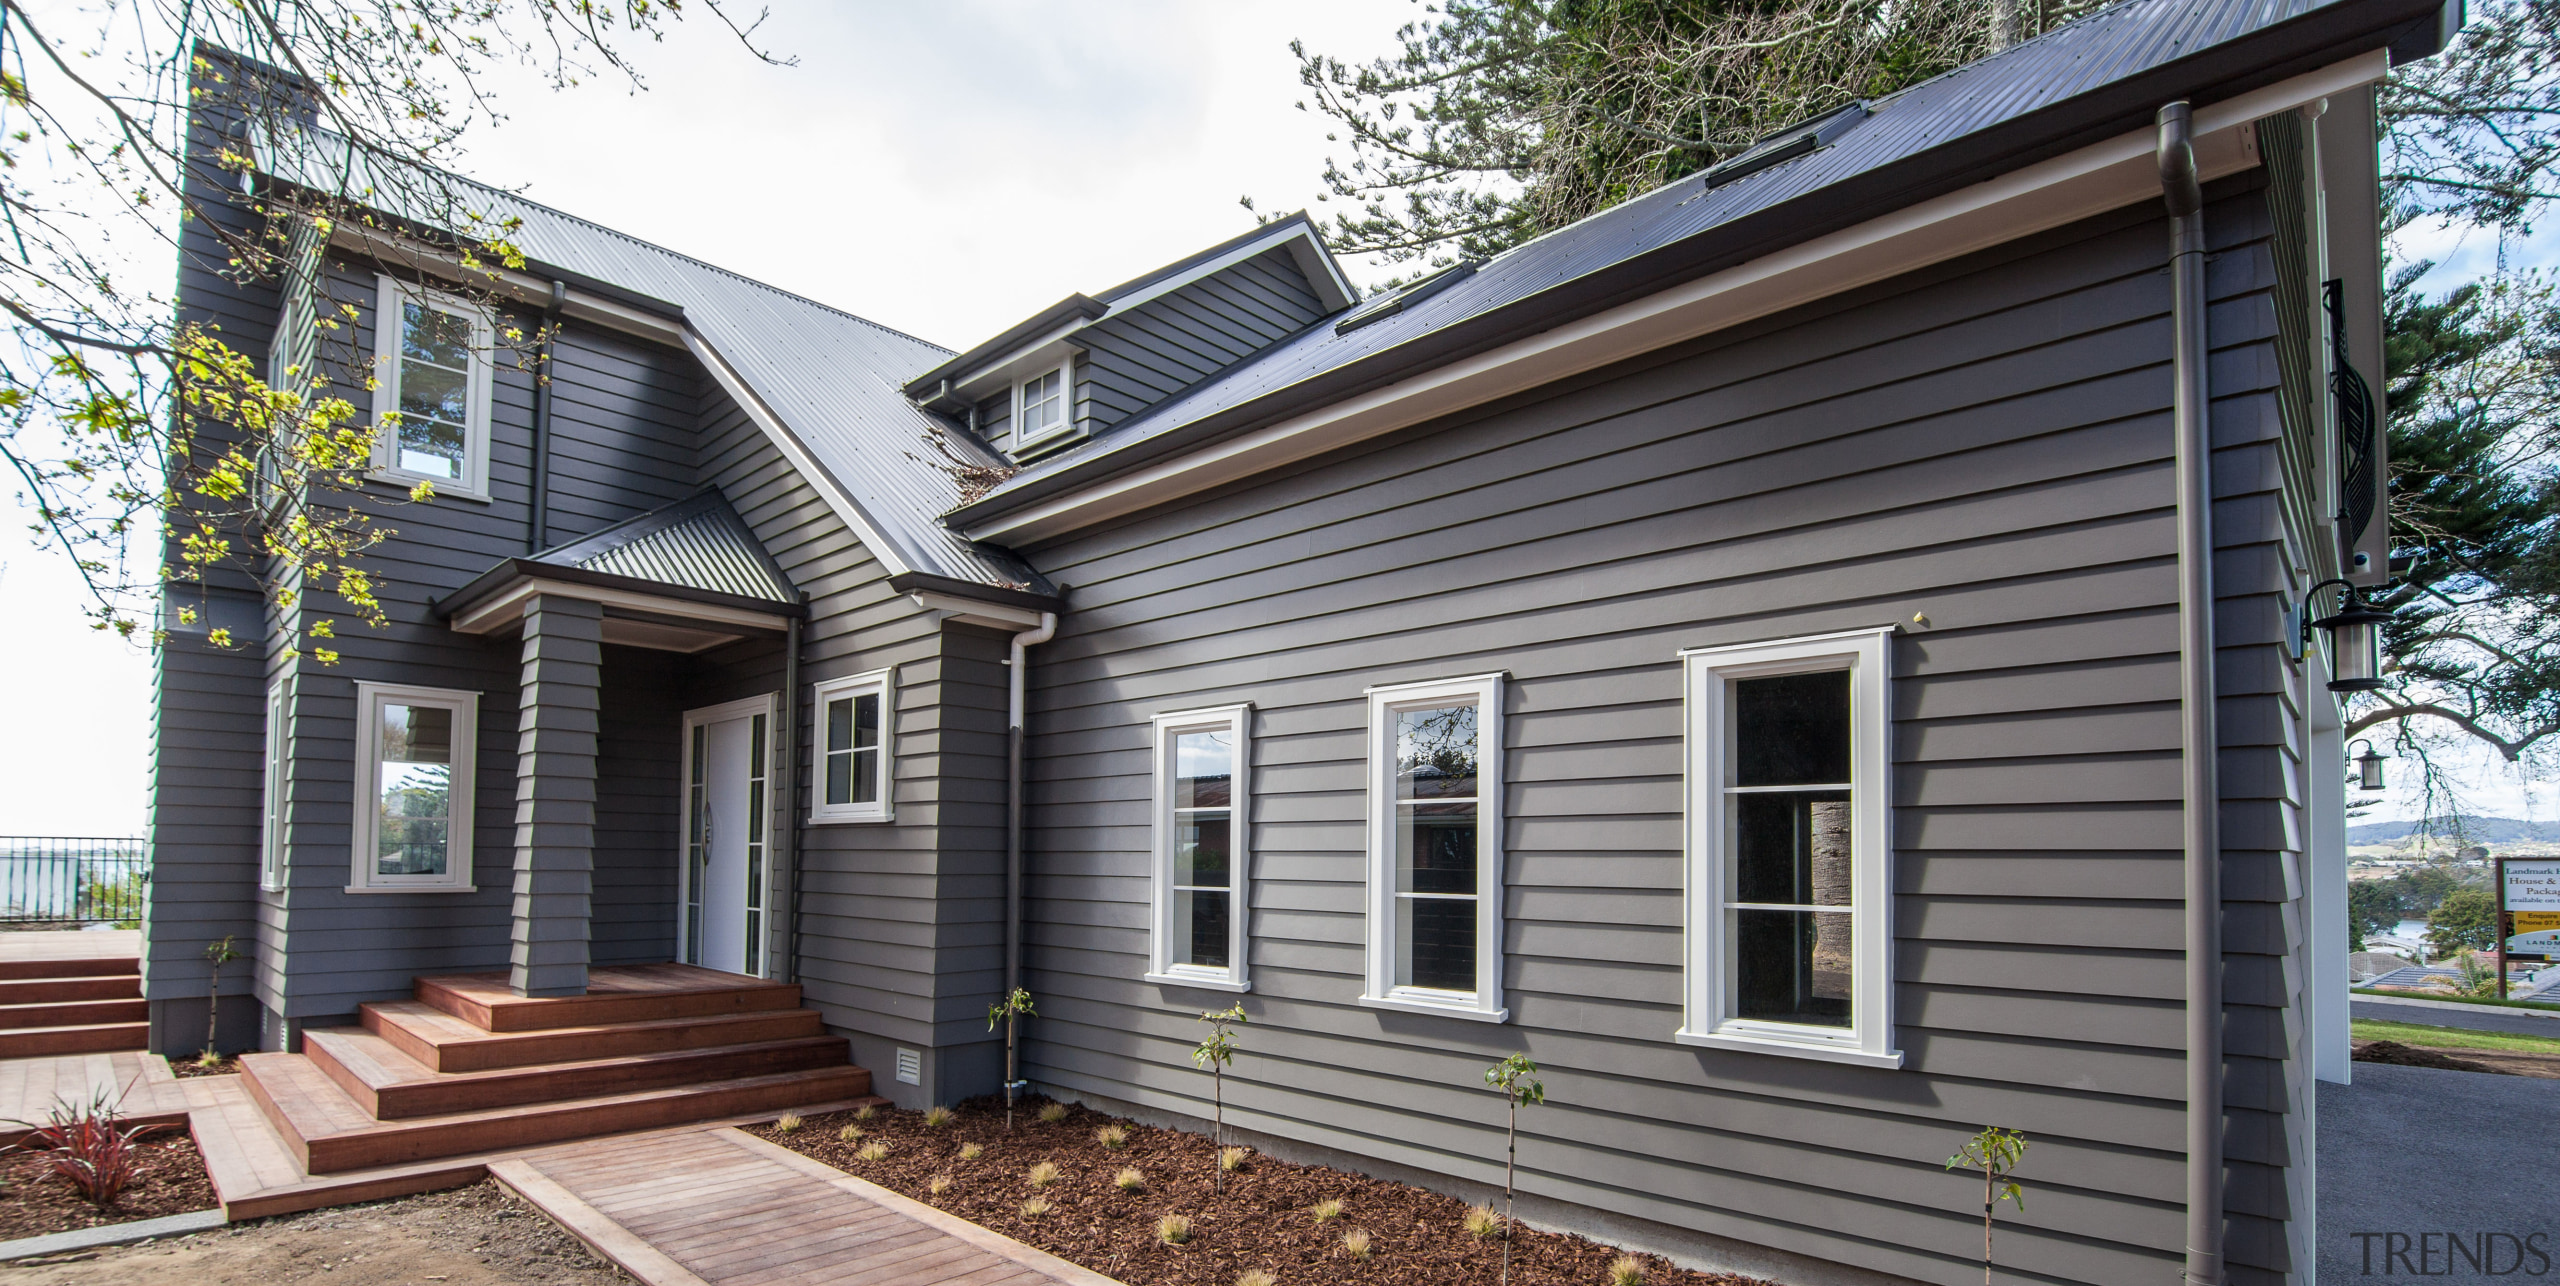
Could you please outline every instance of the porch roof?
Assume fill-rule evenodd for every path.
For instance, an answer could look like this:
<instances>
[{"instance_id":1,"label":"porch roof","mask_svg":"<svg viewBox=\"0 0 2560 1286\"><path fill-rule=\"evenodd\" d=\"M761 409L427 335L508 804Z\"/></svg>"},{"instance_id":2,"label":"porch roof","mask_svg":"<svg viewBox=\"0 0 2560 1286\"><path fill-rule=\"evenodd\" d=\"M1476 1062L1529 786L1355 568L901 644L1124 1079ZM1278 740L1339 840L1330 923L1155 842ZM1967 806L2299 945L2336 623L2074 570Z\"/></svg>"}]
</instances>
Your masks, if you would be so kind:
<instances>
[{"instance_id":1,"label":"porch roof","mask_svg":"<svg viewBox=\"0 0 2560 1286\"><path fill-rule=\"evenodd\" d=\"M520 617L522 601L533 593L548 592L603 601L609 610L608 641L691 652L739 637L738 630L779 630L787 619L808 614L800 593L716 487L532 555L505 558L433 607L463 633L491 633ZM611 621L632 622L617 630Z\"/></svg>"}]
</instances>

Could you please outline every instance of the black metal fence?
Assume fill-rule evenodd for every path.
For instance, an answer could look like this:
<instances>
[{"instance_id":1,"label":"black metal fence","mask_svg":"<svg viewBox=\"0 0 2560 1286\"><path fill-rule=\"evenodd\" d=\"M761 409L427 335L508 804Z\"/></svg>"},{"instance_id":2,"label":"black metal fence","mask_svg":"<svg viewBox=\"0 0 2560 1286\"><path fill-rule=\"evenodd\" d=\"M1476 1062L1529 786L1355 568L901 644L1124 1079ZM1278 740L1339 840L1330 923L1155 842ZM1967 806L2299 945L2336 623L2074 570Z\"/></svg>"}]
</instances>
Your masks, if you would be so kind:
<instances>
[{"instance_id":1,"label":"black metal fence","mask_svg":"<svg viewBox=\"0 0 2560 1286\"><path fill-rule=\"evenodd\" d=\"M148 845L141 838L0 836L0 923L21 927L33 924L70 926L103 923L132 927L138 925L150 872Z\"/></svg>"}]
</instances>

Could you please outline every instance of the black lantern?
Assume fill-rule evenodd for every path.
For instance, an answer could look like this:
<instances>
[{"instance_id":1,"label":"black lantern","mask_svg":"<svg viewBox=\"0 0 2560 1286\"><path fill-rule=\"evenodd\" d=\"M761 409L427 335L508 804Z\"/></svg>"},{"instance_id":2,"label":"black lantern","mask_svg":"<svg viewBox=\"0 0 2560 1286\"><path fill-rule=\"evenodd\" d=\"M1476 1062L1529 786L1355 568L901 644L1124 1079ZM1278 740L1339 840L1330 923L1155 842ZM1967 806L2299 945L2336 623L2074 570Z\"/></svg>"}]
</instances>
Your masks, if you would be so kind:
<instances>
[{"instance_id":1,"label":"black lantern","mask_svg":"<svg viewBox=\"0 0 2560 1286\"><path fill-rule=\"evenodd\" d=\"M2365 753L2354 757L2352 761L2357 767L2359 788L2364 791L2375 792L2385 789L2384 768L2385 759L2377 753L2369 740L2359 739L2355 744L2365 745Z\"/></svg>"},{"instance_id":2,"label":"black lantern","mask_svg":"<svg viewBox=\"0 0 2560 1286\"><path fill-rule=\"evenodd\" d=\"M2310 597L2332 585L2343 587L2344 598L2338 613L2312 622L2312 626L2330 631L2332 678L2326 686L2333 692L2367 691L2383 687L2379 626L2390 619L2392 614L2362 601L2357 587L2343 580L2330 580L2312 588Z\"/></svg>"}]
</instances>

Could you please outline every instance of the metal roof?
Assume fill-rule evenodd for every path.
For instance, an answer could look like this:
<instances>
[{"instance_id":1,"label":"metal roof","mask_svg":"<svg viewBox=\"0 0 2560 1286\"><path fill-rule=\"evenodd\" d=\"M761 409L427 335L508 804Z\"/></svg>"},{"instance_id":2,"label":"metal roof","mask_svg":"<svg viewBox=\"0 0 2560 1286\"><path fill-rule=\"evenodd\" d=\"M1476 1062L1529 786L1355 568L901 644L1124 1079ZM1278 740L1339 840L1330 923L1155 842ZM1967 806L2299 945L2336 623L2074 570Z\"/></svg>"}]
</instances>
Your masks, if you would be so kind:
<instances>
[{"instance_id":1,"label":"metal roof","mask_svg":"<svg viewBox=\"0 0 2560 1286\"><path fill-rule=\"evenodd\" d=\"M716 487L534 555L523 561L543 565L572 567L666 585L788 604L798 602L798 591Z\"/></svg>"},{"instance_id":2,"label":"metal roof","mask_svg":"<svg viewBox=\"0 0 2560 1286\"><path fill-rule=\"evenodd\" d=\"M1114 426L1091 441L1040 462L950 516L954 523L971 523L1444 362L1559 321L1568 304L1584 313L1676 284L1679 276L1747 258L1828 229L1798 210L1873 180L1847 208L1822 212L1843 226L1934 193L1928 183L1970 182L2092 141L2091 124L2118 133L2139 123L2114 120L2190 93L2206 100L2252 87L2229 80L2254 75L2264 81L2310 69L2281 61L2312 50L2343 58L2348 38L2418 56L2434 51L2442 24L2416 15L2460 11L2457 0L2126 0L2002 52L1866 105L1869 115L1818 149L1710 188L1704 175L1691 175L1502 253L1444 288L1427 280L1405 307L1389 312L1392 299L1371 300L1376 321L1339 330L1331 318ZM2002 134L1995 130L2077 100L2077 108ZM2288 23L2293 28L2240 49L2221 48Z\"/></svg>"},{"instance_id":3,"label":"metal roof","mask_svg":"<svg viewBox=\"0 0 2560 1286\"><path fill-rule=\"evenodd\" d=\"M1007 551L970 541L942 524L939 516L960 501L959 481L936 463L935 419L902 396L900 383L951 356L949 350L851 314L521 197L456 176L487 208L474 211L501 227L510 217L521 221L510 237L532 264L599 281L680 307L687 327L722 358L800 442L827 475L809 481L849 502L890 545L882 561L966 584L1047 594L1055 592L1037 573ZM364 169L347 161L342 139L314 130L257 145L260 168L276 177L330 191L368 189L341 176ZM965 434L944 434L949 450L1000 464ZM372 190L398 191L402 185L383 183Z\"/></svg>"}]
</instances>

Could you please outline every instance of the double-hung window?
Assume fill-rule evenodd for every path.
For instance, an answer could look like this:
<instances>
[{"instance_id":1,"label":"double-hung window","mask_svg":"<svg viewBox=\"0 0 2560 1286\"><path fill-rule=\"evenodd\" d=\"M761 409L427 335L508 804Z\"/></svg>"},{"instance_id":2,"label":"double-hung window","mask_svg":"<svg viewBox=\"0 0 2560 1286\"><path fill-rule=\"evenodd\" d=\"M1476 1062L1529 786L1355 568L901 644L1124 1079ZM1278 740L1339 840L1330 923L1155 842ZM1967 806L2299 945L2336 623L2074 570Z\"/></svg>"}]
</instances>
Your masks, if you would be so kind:
<instances>
[{"instance_id":1,"label":"double-hung window","mask_svg":"<svg viewBox=\"0 0 2560 1286\"><path fill-rule=\"evenodd\" d=\"M422 891L469 891L472 886L472 811L478 693L358 682L351 892Z\"/></svg>"},{"instance_id":2,"label":"double-hung window","mask_svg":"<svg viewBox=\"0 0 2560 1286\"><path fill-rule=\"evenodd\" d=\"M384 275L379 280L374 401L377 427L374 473L387 480L430 483L437 494L487 499L494 320L485 308Z\"/></svg>"},{"instance_id":3,"label":"double-hung window","mask_svg":"<svg viewBox=\"0 0 2560 1286\"><path fill-rule=\"evenodd\" d=\"M1053 368L1019 381L1016 386L1014 448L1020 448L1055 435L1069 427L1072 396L1071 361L1063 361Z\"/></svg>"},{"instance_id":4,"label":"double-hung window","mask_svg":"<svg viewBox=\"0 0 2560 1286\"><path fill-rule=\"evenodd\" d=\"M1508 1017L1501 1000L1502 787L1502 676L1498 674L1369 689L1368 954L1364 1004L1500 1022Z\"/></svg>"},{"instance_id":5,"label":"double-hung window","mask_svg":"<svg viewBox=\"0 0 2560 1286\"><path fill-rule=\"evenodd\" d=\"M816 787L810 818L811 822L874 822L891 820L894 772L892 726L893 670L881 670L815 684L814 693L817 720L812 749Z\"/></svg>"},{"instance_id":6,"label":"double-hung window","mask_svg":"<svg viewBox=\"0 0 2560 1286\"><path fill-rule=\"evenodd\" d=\"M1888 728L1890 630L1876 630L1685 652L1687 762L1686 993L1681 1043L1797 1055L1881 1067L1900 1066L1892 1028Z\"/></svg>"},{"instance_id":7,"label":"double-hung window","mask_svg":"<svg viewBox=\"0 0 2560 1286\"><path fill-rule=\"evenodd\" d=\"M1160 714L1155 721L1154 916L1150 981L1233 991L1248 990L1246 967L1249 873L1250 705Z\"/></svg>"}]
</instances>

